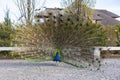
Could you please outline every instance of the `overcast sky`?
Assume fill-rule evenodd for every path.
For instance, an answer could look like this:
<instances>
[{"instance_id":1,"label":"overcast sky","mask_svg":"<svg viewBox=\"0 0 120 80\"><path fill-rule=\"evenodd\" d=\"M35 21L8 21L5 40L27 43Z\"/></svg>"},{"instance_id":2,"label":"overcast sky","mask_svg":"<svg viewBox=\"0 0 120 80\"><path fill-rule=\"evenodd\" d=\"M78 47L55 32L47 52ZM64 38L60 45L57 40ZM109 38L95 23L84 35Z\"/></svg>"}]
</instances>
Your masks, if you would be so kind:
<instances>
[{"instance_id":1,"label":"overcast sky","mask_svg":"<svg viewBox=\"0 0 120 80\"><path fill-rule=\"evenodd\" d=\"M0 0L0 21L1 23L4 19L6 8L10 9L10 17L14 23L15 20L16 22L18 17L19 11L17 9L17 8L14 1L16 0ZM97 0L96 5L95 3L95 8L100 9L105 9L112 12L117 14L120 15L120 0ZM43 6L50 7L54 7L52 8L56 7L60 7L61 6L60 1L61 0L47 0L46 1L45 5ZM39 5L40 2L38 3L38 8L41 7L41 5ZM40 0L38 0L40 1L42 1ZM45 0L43 0L44 2Z\"/></svg>"}]
</instances>

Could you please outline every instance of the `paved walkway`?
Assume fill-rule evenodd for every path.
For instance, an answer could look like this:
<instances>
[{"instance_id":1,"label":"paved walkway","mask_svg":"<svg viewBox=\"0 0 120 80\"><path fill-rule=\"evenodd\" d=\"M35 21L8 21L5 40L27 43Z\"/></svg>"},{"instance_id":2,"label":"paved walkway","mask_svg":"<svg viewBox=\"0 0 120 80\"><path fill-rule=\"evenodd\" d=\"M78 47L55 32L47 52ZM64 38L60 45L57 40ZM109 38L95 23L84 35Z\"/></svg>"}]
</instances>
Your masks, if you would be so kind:
<instances>
[{"instance_id":1,"label":"paved walkway","mask_svg":"<svg viewBox=\"0 0 120 80\"><path fill-rule=\"evenodd\" d=\"M22 60L0 60L0 80L120 80L120 59L107 59L102 61L102 65L101 70L97 71L89 71L91 70L77 68L70 65L64 64L66 63L61 63L57 64L51 61L49 62L29 62Z\"/></svg>"}]
</instances>

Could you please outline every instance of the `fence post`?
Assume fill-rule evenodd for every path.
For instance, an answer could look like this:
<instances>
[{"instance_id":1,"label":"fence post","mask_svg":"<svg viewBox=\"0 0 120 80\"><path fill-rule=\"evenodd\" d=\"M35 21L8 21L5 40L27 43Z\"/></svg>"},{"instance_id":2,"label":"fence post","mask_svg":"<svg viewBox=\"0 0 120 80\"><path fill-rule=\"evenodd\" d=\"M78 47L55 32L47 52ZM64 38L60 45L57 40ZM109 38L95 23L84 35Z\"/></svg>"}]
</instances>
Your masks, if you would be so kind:
<instances>
[{"instance_id":1,"label":"fence post","mask_svg":"<svg viewBox=\"0 0 120 80\"><path fill-rule=\"evenodd\" d=\"M100 59L100 48L95 47L94 50L94 59Z\"/></svg>"}]
</instances>

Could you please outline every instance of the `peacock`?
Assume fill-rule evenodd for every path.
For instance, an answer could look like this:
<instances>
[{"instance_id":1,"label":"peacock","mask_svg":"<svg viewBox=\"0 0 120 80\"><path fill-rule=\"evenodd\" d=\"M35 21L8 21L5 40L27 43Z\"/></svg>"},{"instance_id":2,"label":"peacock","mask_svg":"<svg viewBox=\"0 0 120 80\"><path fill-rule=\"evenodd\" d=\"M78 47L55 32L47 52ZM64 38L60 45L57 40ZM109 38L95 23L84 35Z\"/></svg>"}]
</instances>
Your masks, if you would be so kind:
<instances>
[{"instance_id":1,"label":"peacock","mask_svg":"<svg viewBox=\"0 0 120 80\"><path fill-rule=\"evenodd\" d=\"M56 55L54 57L54 61L59 62L61 61L60 56L58 52L56 52Z\"/></svg>"}]
</instances>

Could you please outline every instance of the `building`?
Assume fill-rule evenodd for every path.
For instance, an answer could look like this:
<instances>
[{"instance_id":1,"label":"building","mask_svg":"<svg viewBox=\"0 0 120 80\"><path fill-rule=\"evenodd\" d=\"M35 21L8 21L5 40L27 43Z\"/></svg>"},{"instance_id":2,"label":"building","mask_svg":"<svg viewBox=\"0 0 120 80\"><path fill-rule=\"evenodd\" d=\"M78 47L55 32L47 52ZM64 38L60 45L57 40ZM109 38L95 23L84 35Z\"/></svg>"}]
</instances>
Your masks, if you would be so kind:
<instances>
[{"instance_id":1,"label":"building","mask_svg":"<svg viewBox=\"0 0 120 80\"><path fill-rule=\"evenodd\" d=\"M120 16L117 15L109 11L105 10L103 10L95 9L93 17L93 20L97 23L105 25L115 25L120 23L120 21L119 21L115 18L119 18Z\"/></svg>"}]
</instances>

